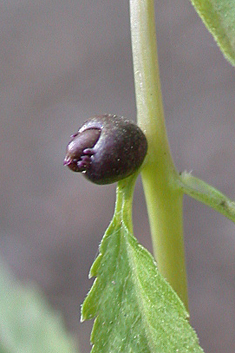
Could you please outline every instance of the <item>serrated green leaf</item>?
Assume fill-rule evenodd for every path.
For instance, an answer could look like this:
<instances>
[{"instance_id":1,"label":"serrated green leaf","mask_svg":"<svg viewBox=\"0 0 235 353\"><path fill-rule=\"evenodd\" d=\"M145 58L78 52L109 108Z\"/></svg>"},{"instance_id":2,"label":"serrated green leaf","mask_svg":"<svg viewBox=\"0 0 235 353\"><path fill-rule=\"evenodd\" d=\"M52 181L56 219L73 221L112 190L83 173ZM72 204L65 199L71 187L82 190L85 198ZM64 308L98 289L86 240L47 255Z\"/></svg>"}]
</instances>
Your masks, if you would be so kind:
<instances>
[{"instance_id":1,"label":"serrated green leaf","mask_svg":"<svg viewBox=\"0 0 235 353\"><path fill-rule=\"evenodd\" d=\"M171 353L175 352L184 353L200 353L204 351L199 347L197 337L187 320L188 314L183 304L175 293L159 273L155 262L151 254L139 244L132 234L131 213L133 182L122 181L118 184L116 207L113 219L100 244L100 252L91 269L91 275L97 277L82 307L82 320L90 319L96 317L90 340L93 344L92 353L116 353L120 352L147 353Z\"/></svg>"},{"instance_id":2,"label":"serrated green leaf","mask_svg":"<svg viewBox=\"0 0 235 353\"><path fill-rule=\"evenodd\" d=\"M199 15L210 32L211 32L220 48L227 60L235 67L235 2L232 0L191 0L192 3Z\"/></svg>"},{"instance_id":3,"label":"serrated green leaf","mask_svg":"<svg viewBox=\"0 0 235 353\"><path fill-rule=\"evenodd\" d=\"M75 347L75 343L70 335L66 331L63 324L61 316L50 308L42 294L33 286L24 286L15 281L11 275L4 267L1 262L0 271L0 353L73 353L78 352Z\"/></svg>"}]
</instances>

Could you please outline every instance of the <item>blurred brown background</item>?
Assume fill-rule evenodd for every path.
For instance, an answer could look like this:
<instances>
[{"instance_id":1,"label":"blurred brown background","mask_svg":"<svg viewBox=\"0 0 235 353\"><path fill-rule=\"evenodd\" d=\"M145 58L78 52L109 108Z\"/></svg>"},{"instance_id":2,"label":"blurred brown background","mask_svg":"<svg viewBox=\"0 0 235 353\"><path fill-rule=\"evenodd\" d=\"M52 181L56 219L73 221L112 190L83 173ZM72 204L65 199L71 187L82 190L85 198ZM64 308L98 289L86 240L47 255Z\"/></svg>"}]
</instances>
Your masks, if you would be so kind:
<instances>
[{"instance_id":1,"label":"blurred brown background","mask_svg":"<svg viewBox=\"0 0 235 353\"><path fill-rule=\"evenodd\" d=\"M1 149L1 171L0 178L1 203L0 254L18 278L25 282L34 281L42 288L54 308L62 311L67 326L79 341L82 353L89 352L89 332L92 322L80 324L80 306L92 282L87 279L89 268L96 255L100 239L112 216L115 196L115 186L95 186L86 181L83 177L64 168L62 164L69 137L86 118L99 113L114 113L136 119L129 26L128 0L77 0L40 1L30 0L7 0L0 3L1 127L0 133ZM235 70L225 60L188 0L156 0L156 19L161 75L167 128L174 160L179 170L191 171L235 200L234 179L235 124L234 115ZM185 235L189 285L191 320L207 353L235 353L235 225L229 220L191 199L185 196ZM140 180L135 191L134 220L135 234L139 241L151 250L148 222Z\"/></svg>"}]
</instances>

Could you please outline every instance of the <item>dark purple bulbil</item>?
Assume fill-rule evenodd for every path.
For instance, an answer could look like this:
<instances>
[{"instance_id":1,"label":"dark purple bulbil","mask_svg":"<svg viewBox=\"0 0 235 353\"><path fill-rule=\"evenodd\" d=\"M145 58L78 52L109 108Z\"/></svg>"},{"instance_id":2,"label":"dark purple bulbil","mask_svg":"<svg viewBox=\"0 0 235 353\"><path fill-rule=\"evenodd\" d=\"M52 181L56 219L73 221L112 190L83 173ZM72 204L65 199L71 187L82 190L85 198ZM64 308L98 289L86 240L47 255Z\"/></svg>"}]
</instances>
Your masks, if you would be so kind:
<instances>
[{"instance_id":1,"label":"dark purple bulbil","mask_svg":"<svg viewBox=\"0 0 235 353\"><path fill-rule=\"evenodd\" d=\"M125 178L129 176L139 168L143 162L147 151L147 141L145 136L139 127L133 122L125 118L114 115L101 115L89 119L83 124L76 134L72 135L72 139L67 146L67 151L64 163L73 171L83 173L87 179L97 184L109 184Z\"/></svg>"}]
</instances>

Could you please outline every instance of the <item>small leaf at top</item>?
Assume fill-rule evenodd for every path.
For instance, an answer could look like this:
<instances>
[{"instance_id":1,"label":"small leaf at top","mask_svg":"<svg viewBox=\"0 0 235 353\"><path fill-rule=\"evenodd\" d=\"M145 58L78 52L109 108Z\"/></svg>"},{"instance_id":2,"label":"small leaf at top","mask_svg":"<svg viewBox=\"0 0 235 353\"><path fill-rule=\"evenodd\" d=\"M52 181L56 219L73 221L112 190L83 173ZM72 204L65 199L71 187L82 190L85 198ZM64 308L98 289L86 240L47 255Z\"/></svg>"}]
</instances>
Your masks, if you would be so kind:
<instances>
[{"instance_id":1,"label":"small leaf at top","mask_svg":"<svg viewBox=\"0 0 235 353\"><path fill-rule=\"evenodd\" d=\"M159 273L155 262L151 254L139 244L132 234L131 213L131 202L128 196L128 185L122 189L119 183L115 214L111 223L104 236L100 246L100 252L91 269L91 275L97 277L82 307L82 320L96 318L90 340L93 344L92 353L116 353L120 352L147 353L202 353L203 351L198 344L197 336L189 324L187 319L188 315L182 303L176 294Z\"/></svg>"},{"instance_id":2,"label":"small leaf at top","mask_svg":"<svg viewBox=\"0 0 235 353\"><path fill-rule=\"evenodd\" d=\"M210 32L211 32L220 48L227 60L235 67L235 2L232 0L191 0L192 3L199 15Z\"/></svg>"}]
</instances>

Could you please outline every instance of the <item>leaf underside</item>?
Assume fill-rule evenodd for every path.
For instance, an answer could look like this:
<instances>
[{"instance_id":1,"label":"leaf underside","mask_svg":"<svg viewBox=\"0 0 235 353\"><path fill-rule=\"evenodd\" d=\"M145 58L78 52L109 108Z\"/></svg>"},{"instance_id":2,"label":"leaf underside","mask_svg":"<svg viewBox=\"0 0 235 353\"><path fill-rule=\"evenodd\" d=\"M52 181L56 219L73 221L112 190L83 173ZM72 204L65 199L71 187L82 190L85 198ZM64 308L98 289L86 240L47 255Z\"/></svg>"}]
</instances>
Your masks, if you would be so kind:
<instances>
[{"instance_id":1,"label":"leaf underside","mask_svg":"<svg viewBox=\"0 0 235 353\"><path fill-rule=\"evenodd\" d=\"M227 60L235 67L235 4L234 0L191 0L191 1L197 12L210 32L211 32L224 55Z\"/></svg>"},{"instance_id":2,"label":"leaf underside","mask_svg":"<svg viewBox=\"0 0 235 353\"><path fill-rule=\"evenodd\" d=\"M158 353L177 352L181 353L204 352L199 346L197 337L187 320L188 314L179 298L159 273L152 255L138 243L126 226L123 219L119 219L114 217L104 236L100 246L100 252L91 269L90 275L97 277L82 306L82 320L91 319L96 317L91 336L93 347L91 352L114 353L120 352L147 353L151 352Z\"/></svg>"}]
</instances>

